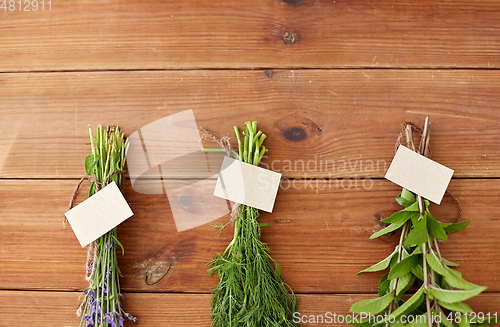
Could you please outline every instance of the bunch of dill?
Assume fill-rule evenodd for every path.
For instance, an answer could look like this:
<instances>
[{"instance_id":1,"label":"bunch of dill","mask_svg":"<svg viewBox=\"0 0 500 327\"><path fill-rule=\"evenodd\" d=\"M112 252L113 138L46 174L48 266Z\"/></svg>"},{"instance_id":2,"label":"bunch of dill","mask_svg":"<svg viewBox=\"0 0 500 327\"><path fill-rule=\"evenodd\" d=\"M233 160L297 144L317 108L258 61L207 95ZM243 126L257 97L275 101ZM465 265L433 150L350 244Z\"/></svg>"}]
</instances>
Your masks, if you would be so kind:
<instances>
[{"instance_id":1,"label":"bunch of dill","mask_svg":"<svg viewBox=\"0 0 500 327\"><path fill-rule=\"evenodd\" d=\"M234 222L235 226L233 239L223 254L216 254L210 264L209 274L218 276L220 280L219 284L214 288L212 302L212 326L223 327L234 326L271 327L298 326L292 319L293 313L297 311L298 300L290 288L281 278L280 266L269 254L270 249L261 239L261 230L262 224L257 221L259 210L246 205L240 205ZM257 131L257 122L246 122L243 142L237 125L234 127L238 142L238 159L243 162L258 166L264 154L268 151L262 144L267 137L261 131Z\"/></svg>"}]
</instances>

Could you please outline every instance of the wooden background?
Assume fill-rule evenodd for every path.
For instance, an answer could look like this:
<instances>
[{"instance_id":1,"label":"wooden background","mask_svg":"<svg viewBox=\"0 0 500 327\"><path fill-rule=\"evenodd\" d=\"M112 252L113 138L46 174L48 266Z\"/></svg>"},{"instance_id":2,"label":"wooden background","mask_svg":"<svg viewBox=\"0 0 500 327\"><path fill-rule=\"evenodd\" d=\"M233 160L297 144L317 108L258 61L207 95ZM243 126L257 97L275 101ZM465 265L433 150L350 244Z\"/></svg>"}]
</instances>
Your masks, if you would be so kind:
<instances>
[{"instance_id":1,"label":"wooden background","mask_svg":"<svg viewBox=\"0 0 500 327\"><path fill-rule=\"evenodd\" d=\"M346 313L353 302L375 296L380 274L355 275L358 271L387 256L398 240L396 235L369 241L370 234L380 228L379 220L399 208L393 199L401 188L383 179L402 123L408 120L420 125L427 115L431 117L433 158L456 171L449 188L462 204L464 219L472 219L472 225L443 244L444 257L461 264L460 270L468 281L489 287L486 292L468 302L477 312L500 312L500 200L500 2L496 0L391 0L338 0L116 1L52 1L51 11L13 11L0 11L0 326L79 326L75 313L80 292L87 286L83 278L86 250L80 247L70 227L62 228L63 215L78 178L84 173L84 158L89 153L87 125L120 125L128 135L148 123L183 110L193 109L198 125L216 133L232 135L232 126L254 119L268 136L269 157L265 161L297 186L280 190L273 214L262 213L260 220L271 224L262 237L274 251L273 256L282 266L283 276L301 299L301 314ZM178 233L166 198L136 193L128 183L123 189L135 215L117 228L127 253L119 259L126 310L139 317L140 322L126 326L210 326L210 290L218 280L206 273L209 258L224 249L232 237L230 227L219 236L210 224ZM431 208L439 220L453 222L458 210L448 196L441 205ZM348 163L345 168L304 170L299 162L313 159ZM367 178L365 189L354 184ZM300 164L290 170L285 160ZM228 215L215 222L227 222ZM329 179L325 189L323 177Z\"/></svg>"}]
</instances>

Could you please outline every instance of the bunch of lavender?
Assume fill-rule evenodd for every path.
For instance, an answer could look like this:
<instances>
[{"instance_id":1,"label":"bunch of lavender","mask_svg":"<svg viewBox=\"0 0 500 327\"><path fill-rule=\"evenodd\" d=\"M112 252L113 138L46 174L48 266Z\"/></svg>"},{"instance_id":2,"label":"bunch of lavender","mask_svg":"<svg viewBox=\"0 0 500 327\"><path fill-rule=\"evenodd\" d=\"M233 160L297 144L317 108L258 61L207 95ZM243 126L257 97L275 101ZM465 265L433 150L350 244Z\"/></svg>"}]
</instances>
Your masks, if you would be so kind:
<instances>
[{"instance_id":1,"label":"bunch of lavender","mask_svg":"<svg viewBox=\"0 0 500 327\"><path fill-rule=\"evenodd\" d=\"M125 319L135 322L139 320L123 310L120 302L123 297L120 292L119 277L122 277L118 264L116 254L116 246L120 246L123 256L124 252L123 246L117 239L116 227L91 244L89 252L93 257L88 262L87 280L91 283L84 293L84 299L77 313L81 316L80 327L114 327L123 326ZM127 151L129 143L118 127L108 127L104 130L100 125L97 129L95 138L89 125L90 143L93 153L87 157L85 163L85 168L90 181L92 182L89 193L89 198L109 183L113 181L121 188Z\"/></svg>"}]
</instances>

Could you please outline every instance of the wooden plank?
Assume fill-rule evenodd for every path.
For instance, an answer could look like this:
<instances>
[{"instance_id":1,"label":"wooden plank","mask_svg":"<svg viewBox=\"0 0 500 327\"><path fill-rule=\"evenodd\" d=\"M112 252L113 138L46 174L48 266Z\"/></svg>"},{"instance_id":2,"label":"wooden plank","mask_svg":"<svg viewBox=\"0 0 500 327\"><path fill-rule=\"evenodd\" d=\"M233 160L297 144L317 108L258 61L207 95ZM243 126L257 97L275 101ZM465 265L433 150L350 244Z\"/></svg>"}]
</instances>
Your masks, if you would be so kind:
<instances>
[{"instance_id":1,"label":"wooden plank","mask_svg":"<svg viewBox=\"0 0 500 327\"><path fill-rule=\"evenodd\" d=\"M376 293L380 274L376 273L356 276L357 272L386 257L393 249L398 240L397 234L370 241L369 236L380 228L379 217L387 217L399 208L393 199L401 189L388 181L374 180L372 189L356 189L354 185L349 189L317 189L313 183L297 182L294 187L280 190L273 214L262 213L259 221L270 224L270 228L264 228L262 236L273 251L272 255L281 265L284 278L297 293ZM0 193L0 289L80 290L86 288L82 276L87 250L81 248L70 227L62 228L63 215L76 181L52 180L0 180ZM125 248L125 256L118 259L123 273L122 286L126 291L155 292L209 292L218 280L207 274L207 263L215 253L222 252L230 241L233 233L231 225L219 235L209 224L181 232L177 231L167 199L160 195L147 195L135 193L127 183L123 191L135 215L117 228L119 237ZM467 280L488 287L488 292L500 292L497 274L500 258L500 243L496 240L500 224L500 203L491 200L500 194L499 180L475 180L452 180L450 190L460 200L463 210L463 219L473 219L471 225L461 233L451 235L450 240L441 246L444 257L463 266L459 269ZM432 211L436 218L445 222L454 222L458 210L451 199L446 196L441 206L433 206ZM225 216L213 222L218 224L227 222L229 218ZM78 201L87 198L83 189ZM188 210L201 210L193 205Z\"/></svg>"},{"instance_id":2,"label":"wooden plank","mask_svg":"<svg viewBox=\"0 0 500 327\"><path fill-rule=\"evenodd\" d=\"M148 69L249 68L324 68L369 67L451 67L498 68L500 64L497 54L500 50L500 22L498 18L500 4L496 0L395 1L380 1L276 0L256 4L249 0L215 1L163 1L147 2L136 0L124 3L108 0L100 2L70 0L63 3L53 3L49 11L46 0L45 11L31 12L19 11L19 4L14 11L0 9L0 30L5 31L0 37L0 72L25 71Z\"/></svg>"},{"instance_id":3,"label":"wooden plank","mask_svg":"<svg viewBox=\"0 0 500 327\"><path fill-rule=\"evenodd\" d=\"M140 318L136 324L125 324L125 326L182 326L205 327L210 325L210 294L167 294L134 293L125 295L124 309ZM31 326L35 321L39 327L50 326L78 326L78 320L74 314L78 301L78 293L72 292L50 292L0 291L0 308L2 308L2 326ZM301 300L298 313L296 317L302 321L301 326L316 326L326 324L334 326L346 326L339 321L338 315L354 317L349 312L349 307L355 302L372 296L368 295L351 294L335 295L308 295L300 295ZM468 302L476 312L490 313L491 316L497 313L500 300L500 294L495 293L491 294L482 294ZM329 319L334 319L331 324ZM333 314L337 315L333 318Z\"/></svg>"},{"instance_id":4,"label":"wooden plank","mask_svg":"<svg viewBox=\"0 0 500 327\"><path fill-rule=\"evenodd\" d=\"M279 70L269 77L262 71L204 71L6 74L0 75L0 130L0 178L78 178L83 172L84 157L89 154L88 139L88 124L119 124L128 135L153 121L184 110L192 109L198 124L213 132L233 135L233 124L243 125L246 120L257 120L261 129L269 136L265 145L271 150L265 164L289 178L302 177L345 178L383 177L394 154L394 145L402 123L408 120L421 125L428 114L433 125L431 144L435 160L455 170L455 177L500 177L500 162L497 149L500 138L500 75L495 71L375 70L295 70Z\"/></svg>"}]
</instances>

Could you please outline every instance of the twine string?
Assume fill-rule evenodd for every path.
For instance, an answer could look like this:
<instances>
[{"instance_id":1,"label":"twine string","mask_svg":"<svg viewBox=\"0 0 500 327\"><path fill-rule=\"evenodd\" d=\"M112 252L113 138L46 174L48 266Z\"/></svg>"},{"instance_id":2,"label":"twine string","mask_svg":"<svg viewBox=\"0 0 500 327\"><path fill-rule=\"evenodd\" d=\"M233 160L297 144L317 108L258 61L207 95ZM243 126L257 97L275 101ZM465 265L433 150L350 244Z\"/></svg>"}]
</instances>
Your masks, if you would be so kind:
<instances>
[{"instance_id":1,"label":"twine string","mask_svg":"<svg viewBox=\"0 0 500 327\"><path fill-rule=\"evenodd\" d=\"M208 131L202 127L199 127L199 133L202 141L208 140L213 142L217 144L221 148L225 150L227 156L239 160L234 154L233 150L232 150L230 142L230 138L226 135L219 138L212 133ZM230 214L231 220L235 219L238 215L240 211L241 203L236 203L231 201L231 207L232 209Z\"/></svg>"}]
</instances>

